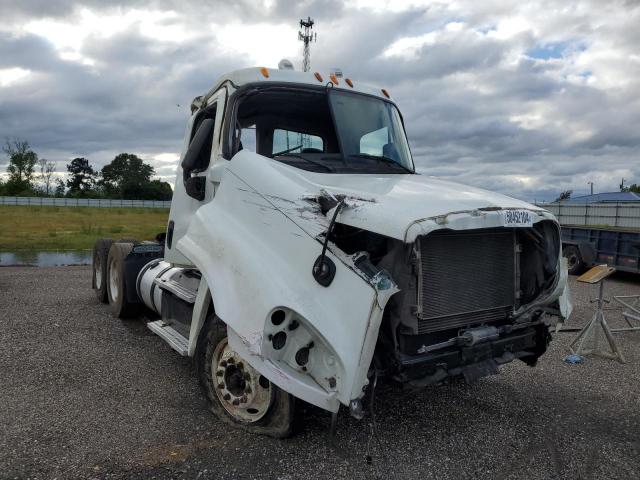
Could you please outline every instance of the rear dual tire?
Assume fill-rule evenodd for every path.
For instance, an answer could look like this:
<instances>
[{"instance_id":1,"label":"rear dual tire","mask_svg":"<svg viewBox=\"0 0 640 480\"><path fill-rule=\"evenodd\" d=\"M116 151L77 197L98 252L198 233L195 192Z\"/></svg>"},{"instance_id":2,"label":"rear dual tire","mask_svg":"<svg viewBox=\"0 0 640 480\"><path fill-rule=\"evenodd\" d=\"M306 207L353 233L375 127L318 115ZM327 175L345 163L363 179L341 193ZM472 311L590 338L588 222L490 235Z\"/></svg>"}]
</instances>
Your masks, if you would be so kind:
<instances>
[{"instance_id":1,"label":"rear dual tire","mask_svg":"<svg viewBox=\"0 0 640 480\"><path fill-rule=\"evenodd\" d=\"M97 240L94 245L92 259L92 272L93 276L92 281L92 287L95 291L96 296L99 302L104 303L108 303L107 281L107 261L110 248L113 243L113 239L102 238Z\"/></svg>"},{"instance_id":2,"label":"rear dual tire","mask_svg":"<svg viewBox=\"0 0 640 480\"><path fill-rule=\"evenodd\" d=\"M107 291L108 275L107 269L108 265L108 257L111 246L115 243L129 243L136 244L137 240L130 238L123 238L116 241L110 238L100 238L95 241L92 256L92 287L95 291L97 300L102 303L109 303L108 290Z\"/></svg>"},{"instance_id":3,"label":"rear dual tire","mask_svg":"<svg viewBox=\"0 0 640 480\"><path fill-rule=\"evenodd\" d=\"M125 271L124 261L135 244L131 242L116 242L111 245L109 251L107 259L106 279L107 293L109 305L112 312L115 316L122 319L135 317L139 312L140 303L128 301L127 292L128 286Z\"/></svg>"},{"instance_id":4,"label":"rear dual tire","mask_svg":"<svg viewBox=\"0 0 640 480\"><path fill-rule=\"evenodd\" d=\"M130 318L139 313L139 303L127 300L127 290L128 286L125 274L124 260L136 243L136 239L124 238L117 241L107 238L99 238L94 245L92 263L92 287L95 291L97 300L103 303L108 303L113 314L120 318Z\"/></svg>"}]
</instances>

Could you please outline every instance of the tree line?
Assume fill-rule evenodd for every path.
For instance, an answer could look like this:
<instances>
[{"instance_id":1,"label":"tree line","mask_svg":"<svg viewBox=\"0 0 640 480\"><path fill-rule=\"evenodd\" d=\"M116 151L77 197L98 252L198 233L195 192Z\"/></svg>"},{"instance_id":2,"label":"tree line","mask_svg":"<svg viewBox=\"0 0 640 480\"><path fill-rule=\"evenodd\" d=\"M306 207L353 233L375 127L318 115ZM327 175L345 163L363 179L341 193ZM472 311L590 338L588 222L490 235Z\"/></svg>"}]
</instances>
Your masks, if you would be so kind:
<instances>
[{"instance_id":1,"label":"tree line","mask_svg":"<svg viewBox=\"0 0 640 480\"><path fill-rule=\"evenodd\" d=\"M6 181L0 180L0 195L15 196L44 196L90 198L134 199L155 200L172 200L172 190L169 183L152 178L155 173L154 168L134 154L120 153L99 171L90 164L89 160L83 157L74 158L66 167L67 173L67 181L56 178L57 162L38 157L27 141L17 139L12 141L7 140L3 149L9 160L7 171L8 177Z\"/></svg>"},{"instance_id":2,"label":"tree line","mask_svg":"<svg viewBox=\"0 0 640 480\"><path fill-rule=\"evenodd\" d=\"M623 192L629 192L640 193L640 184L638 184L634 183L626 186L624 184L624 178L620 185L620 191Z\"/></svg>"}]
</instances>

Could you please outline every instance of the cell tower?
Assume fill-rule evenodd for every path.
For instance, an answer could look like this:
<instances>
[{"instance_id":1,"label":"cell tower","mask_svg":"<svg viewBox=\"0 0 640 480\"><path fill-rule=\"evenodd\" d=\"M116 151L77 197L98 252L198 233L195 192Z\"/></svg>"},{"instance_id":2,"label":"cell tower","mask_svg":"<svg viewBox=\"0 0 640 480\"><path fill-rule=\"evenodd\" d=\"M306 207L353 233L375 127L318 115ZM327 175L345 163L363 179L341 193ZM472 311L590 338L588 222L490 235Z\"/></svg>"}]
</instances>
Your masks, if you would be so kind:
<instances>
[{"instance_id":1,"label":"cell tower","mask_svg":"<svg viewBox=\"0 0 640 480\"><path fill-rule=\"evenodd\" d=\"M317 34L312 32L314 22L309 16L307 20L301 19L300 22L300 27L304 30L299 31L299 40L304 43L303 64L303 71L306 72L310 70L310 41L317 41Z\"/></svg>"}]
</instances>

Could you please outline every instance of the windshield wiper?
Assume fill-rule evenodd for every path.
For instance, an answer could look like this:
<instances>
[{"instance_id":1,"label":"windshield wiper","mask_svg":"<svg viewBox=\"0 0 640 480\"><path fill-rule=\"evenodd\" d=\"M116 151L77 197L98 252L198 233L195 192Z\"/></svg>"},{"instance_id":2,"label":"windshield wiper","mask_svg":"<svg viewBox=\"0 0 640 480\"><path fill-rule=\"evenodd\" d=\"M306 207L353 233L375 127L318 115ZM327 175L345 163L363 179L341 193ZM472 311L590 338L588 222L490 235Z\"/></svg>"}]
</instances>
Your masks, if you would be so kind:
<instances>
[{"instance_id":1,"label":"windshield wiper","mask_svg":"<svg viewBox=\"0 0 640 480\"><path fill-rule=\"evenodd\" d=\"M276 156L283 157L294 157L302 159L312 164L323 168L330 172L335 172L335 169L323 163L310 159L298 154L294 153L285 153L287 154L275 155L274 154L274 159Z\"/></svg>"},{"instance_id":2,"label":"windshield wiper","mask_svg":"<svg viewBox=\"0 0 640 480\"><path fill-rule=\"evenodd\" d=\"M303 147L303 145L301 144L279 152L272 155L275 157L276 156L280 156L292 152L297 149Z\"/></svg>"},{"instance_id":3,"label":"windshield wiper","mask_svg":"<svg viewBox=\"0 0 640 480\"><path fill-rule=\"evenodd\" d=\"M364 153L359 153L355 154L349 154L348 157L364 158L376 160L382 163L399 167L409 173L414 173L412 170L389 157Z\"/></svg>"}]
</instances>

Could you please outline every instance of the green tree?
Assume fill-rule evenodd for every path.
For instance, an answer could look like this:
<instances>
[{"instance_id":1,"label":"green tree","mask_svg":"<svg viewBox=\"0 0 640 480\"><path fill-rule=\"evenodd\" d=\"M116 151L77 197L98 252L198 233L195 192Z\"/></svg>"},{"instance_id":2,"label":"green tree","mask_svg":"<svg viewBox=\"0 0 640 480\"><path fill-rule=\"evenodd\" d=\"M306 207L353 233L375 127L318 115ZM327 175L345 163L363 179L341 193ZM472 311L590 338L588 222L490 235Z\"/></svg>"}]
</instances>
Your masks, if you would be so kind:
<instances>
[{"instance_id":1,"label":"green tree","mask_svg":"<svg viewBox=\"0 0 640 480\"><path fill-rule=\"evenodd\" d=\"M159 180L153 180L142 186L141 194L140 198L148 200L171 200L173 192L171 187L169 183Z\"/></svg>"},{"instance_id":2,"label":"green tree","mask_svg":"<svg viewBox=\"0 0 640 480\"><path fill-rule=\"evenodd\" d=\"M56 185L54 191L54 196L57 197L64 197L65 195L65 184L61 179L57 179L56 181Z\"/></svg>"},{"instance_id":3,"label":"green tree","mask_svg":"<svg viewBox=\"0 0 640 480\"><path fill-rule=\"evenodd\" d=\"M66 165L69 174L69 178L66 183L68 190L67 194L70 196L78 196L83 197L90 196L96 183L97 174L86 158L74 158L71 163Z\"/></svg>"},{"instance_id":4,"label":"green tree","mask_svg":"<svg viewBox=\"0 0 640 480\"><path fill-rule=\"evenodd\" d=\"M620 191L623 192L629 192L640 193L640 185L634 183L627 186L624 186L624 178L622 182L620 185Z\"/></svg>"},{"instance_id":5,"label":"green tree","mask_svg":"<svg viewBox=\"0 0 640 480\"><path fill-rule=\"evenodd\" d=\"M16 139L12 141L7 140L3 150L9 158L9 163L7 170L9 174L9 178L5 186L5 193L9 195L17 195L31 192L32 186L32 181L36 164L38 160L38 156L30 147L27 141Z\"/></svg>"},{"instance_id":6,"label":"green tree","mask_svg":"<svg viewBox=\"0 0 640 480\"><path fill-rule=\"evenodd\" d=\"M152 166L143 162L139 157L133 154L125 153L121 153L115 157L113 161L102 168L101 173L102 178L101 185L104 189L106 194L110 197L132 199L144 199L145 189L151 181L151 177L155 172Z\"/></svg>"},{"instance_id":7,"label":"green tree","mask_svg":"<svg viewBox=\"0 0 640 480\"><path fill-rule=\"evenodd\" d=\"M561 192L559 196L553 201L555 202L559 202L565 200L570 199L573 192L572 190L568 190Z\"/></svg>"}]
</instances>

